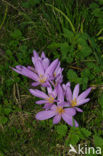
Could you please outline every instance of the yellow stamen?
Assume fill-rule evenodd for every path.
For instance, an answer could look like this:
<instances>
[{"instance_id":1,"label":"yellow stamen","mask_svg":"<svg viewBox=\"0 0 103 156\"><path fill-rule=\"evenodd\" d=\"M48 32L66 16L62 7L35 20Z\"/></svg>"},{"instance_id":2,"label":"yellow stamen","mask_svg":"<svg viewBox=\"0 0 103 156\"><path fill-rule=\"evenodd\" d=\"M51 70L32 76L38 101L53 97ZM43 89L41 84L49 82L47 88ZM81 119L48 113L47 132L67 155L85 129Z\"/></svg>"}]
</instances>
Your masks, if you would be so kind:
<instances>
[{"instance_id":1,"label":"yellow stamen","mask_svg":"<svg viewBox=\"0 0 103 156\"><path fill-rule=\"evenodd\" d=\"M54 85L56 86L54 87L56 87L58 83L56 81Z\"/></svg>"},{"instance_id":2,"label":"yellow stamen","mask_svg":"<svg viewBox=\"0 0 103 156\"><path fill-rule=\"evenodd\" d=\"M50 96L48 96L50 97L46 99L49 103L53 103L54 101L54 97Z\"/></svg>"},{"instance_id":3,"label":"yellow stamen","mask_svg":"<svg viewBox=\"0 0 103 156\"><path fill-rule=\"evenodd\" d=\"M54 75L55 78L56 76L56 72L55 71L53 75Z\"/></svg>"},{"instance_id":4,"label":"yellow stamen","mask_svg":"<svg viewBox=\"0 0 103 156\"><path fill-rule=\"evenodd\" d=\"M56 110L59 115L60 115L66 111L60 106L56 108L58 109Z\"/></svg>"},{"instance_id":5,"label":"yellow stamen","mask_svg":"<svg viewBox=\"0 0 103 156\"><path fill-rule=\"evenodd\" d=\"M46 79L47 78L43 77L43 75L40 75L39 78L39 82L41 83L45 83Z\"/></svg>"},{"instance_id":6,"label":"yellow stamen","mask_svg":"<svg viewBox=\"0 0 103 156\"><path fill-rule=\"evenodd\" d=\"M77 101L75 97L74 100L71 101L71 106L74 107L77 105Z\"/></svg>"}]
</instances>

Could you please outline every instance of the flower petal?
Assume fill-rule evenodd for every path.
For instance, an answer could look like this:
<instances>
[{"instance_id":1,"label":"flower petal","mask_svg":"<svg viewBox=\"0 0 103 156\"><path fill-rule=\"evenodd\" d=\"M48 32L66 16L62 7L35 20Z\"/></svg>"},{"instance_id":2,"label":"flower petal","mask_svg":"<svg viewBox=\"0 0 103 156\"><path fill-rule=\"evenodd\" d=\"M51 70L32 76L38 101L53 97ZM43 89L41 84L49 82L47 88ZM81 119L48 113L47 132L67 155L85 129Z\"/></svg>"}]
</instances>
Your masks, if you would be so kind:
<instances>
[{"instance_id":1,"label":"flower petal","mask_svg":"<svg viewBox=\"0 0 103 156\"><path fill-rule=\"evenodd\" d=\"M38 97L45 99L49 97L43 92L36 89L29 89L30 93L35 96Z\"/></svg>"},{"instance_id":2,"label":"flower petal","mask_svg":"<svg viewBox=\"0 0 103 156\"><path fill-rule=\"evenodd\" d=\"M72 92L70 88L71 87L67 87L66 92L66 96L67 102L68 100L71 104L72 96Z\"/></svg>"},{"instance_id":3,"label":"flower petal","mask_svg":"<svg viewBox=\"0 0 103 156\"><path fill-rule=\"evenodd\" d=\"M42 63L45 71L48 67L49 65L49 59L48 58L44 58L46 59L42 60Z\"/></svg>"},{"instance_id":4,"label":"flower petal","mask_svg":"<svg viewBox=\"0 0 103 156\"><path fill-rule=\"evenodd\" d=\"M46 57L44 52L42 52L41 57L43 59L47 58Z\"/></svg>"},{"instance_id":5,"label":"flower petal","mask_svg":"<svg viewBox=\"0 0 103 156\"><path fill-rule=\"evenodd\" d=\"M68 125L73 126L73 121L72 116L68 116L68 114L67 113L63 113L62 116L63 119ZM78 127L78 124L76 120L74 120L75 127Z\"/></svg>"},{"instance_id":6,"label":"flower petal","mask_svg":"<svg viewBox=\"0 0 103 156\"><path fill-rule=\"evenodd\" d=\"M40 75L44 75L44 69L42 64L40 60L37 60L35 64L35 68L36 72Z\"/></svg>"},{"instance_id":7,"label":"flower petal","mask_svg":"<svg viewBox=\"0 0 103 156\"><path fill-rule=\"evenodd\" d=\"M38 82L33 82L31 85L34 87L38 86L40 83Z\"/></svg>"},{"instance_id":8,"label":"flower petal","mask_svg":"<svg viewBox=\"0 0 103 156\"><path fill-rule=\"evenodd\" d=\"M37 104L44 104L48 102L45 100L40 100L35 102Z\"/></svg>"},{"instance_id":9,"label":"flower petal","mask_svg":"<svg viewBox=\"0 0 103 156\"><path fill-rule=\"evenodd\" d=\"M48 94L52 94L52 87L50 86L51 87L47 87L47 90Z\"/></svg>"},{"instance_id":10,"label":"flower petal","mask_svg":"<svg viewBox=\"0 0 103 156\"><path fill-rule=\"evenodd\" d=\"M63 84L62 86L64 90L65 92L68 86L69 88L70 86L70 82L66 83L68 84Z\"/></svg>"},{"instance_id":11,"label":"flower petal","mask_svg":"<svg viewBox=\"0 0 103 156\"><path fill-rule=\"evenodd\" d=\"M70 107L71 106L69 102L64 102L63 105L63 107Z\"/></svg>"},{"instance_id":12,"label":"flower petal","mask_svg":"<svg viewBox=\"0 0 103 156\"><path fill-rule=\"evenodd\" d=\"M51 110L56 111L57 107L54 103L51 108Z\"/></svg>"},{"instance_id":13,"label":"flower petal","mask_svg":"<svg viewBox=\"0 0 103 156\"><path fill-rule=\"evenodd\" d=\"M35 67L36 60L40 58L39 57L38 53L34 50L33 49L33 54L32 61Z\"/></svg>"},{"instance_id":14,"label":"flower petal","mask_svg":"<svg viewBox=\"0 0 103 156\"><path fill-rule=\"evenodd\" d=\"M67 82L66 87L70 87L70 82Z\"/></svg>"},{"instance_id":15,"label":"flower petal","mask_svg":"<svg viewBox=\"0 0 103 156\"><path fill-rule=\"evenodd\" d=\"M58 64L58 59L55 60L51 63L47 69L45 74L48 75L52 76L53 73Z\"/></svg>"},{"instance_id":16,"label":"flower petal","mask_svg":"<svg viewBox=\"0 0 103 156\"><path fill-rule=\"evenodd\" d=\"M74 89L73 94L73 99L77 98L75 99L77 99L79 92L79 84L77 84Z\"/></svg>"},{"instance_id":17,"label":"flower petal","mask_svg":"<svg viewBox=\"0 0 103 156\"><path fill-rule=\"evenodd\" d=\"M90 101L90 98L85 99L77 100L77 106L84 104Z\"/></svg>"},{"instance_id":18,"label":"flower petal","mask_svg":"<svg viewBox=\"0 0 103 156\"><path fill-rule=\"evenodd\" d=\"M56 115L53 119L53 124L55 124L59 123L61 119L61 115L57 114L59 115Z\"/></svg>"},{"instance_id":19,"label":"flower petal","mask_svg":"<svg viewBox=\"0 0 103 156\"><path fill-rule=\"evenodd\" d=\"M58 77L56 76L61 75L63 70L60 66L60 61L59 61L57 66L54 72L55 73L55 77Z\"/></svg>"},{"instance_id":20,"label":"flower petal","mask_svg":"<svg viewBox=\"0 0 103 156\"><path fill-rule=\"evenodd\" d=\"M41 84L43 88L44 87L50 87L50 84L47 80L46 82Z\"/></svg>"},{"instance_id":21,"label":"flower petal","mask_svg":"<svg viewBox=\"0 0 103 156\"><path fill-rule=\"evenodd\" d=\"M27 68L33 72L35 72L35 68L31 66L27 66Z\"/></svg>"},{"instance_id":22,"label":"flower petal","mask_svg":"<svg viewBox=\"0 0 103 156\"><path fill-rule=\"evenodd\" d=\"M91 88L88 88L88 89L84 91L84 92L79 95L77 99L78 101L86 98L90 92L91 90Z\"/></svg>"},{"instance_id":23,"label":"flower petal","mask_svg":"<svg viewBox=\"0 0 103 156\"><path fill-rule=\"evenodd\" d=\"M45 120L50 118L54 116L55 115L55 111L41 111L36 114L36 119L41 120Z\"/></svg>"},{"instance_id":24,"label":"flower petal","mask_svg":"<svg viewBox=\"0 0 103 156\"><path fill-rule=\"evenodd\" d=\"M60 84L59 84L57 88L58 97L58 101L61 102L65 101L64 100L64 95L63 90Z\"/></svg>"},{"instance_id":25,"label":"flower petal","mask_svg":"<svg viewBox=\"0 0 103 156\"><path fill-rule=\"evenodd\" d=\"M16 69L21 70L25 67L21 65L17 65L16 68Z\"/></svg>"},{"instance_id":26,"label":"flower petal","mask_svg":"<svg viewBox=\"0 0 103 156\"><path fill-rule=\"evenodd\" d=\"M64 109L66 114L69 116L73 116L77 113L76 112L74 108L66 108Z\"/></svg>"},{"instance_id":27,"label":"flower petal","mask_svg":"<svg viewBox=\"0 0 103 156\"><path fill-rule=\"evenodd\" d=\"M47 110L50 109L51 109L51 108L53 104L51 103L46 103L43 108Z\"/></svg>"},{"instance_id":28,"label":"flower petal","mask_svg":"<svg viewBox=\"0 0 103 156\"><path fill-rule=\"evenodd\" d=\"M77 107L74 107L76 111L81 112L83 112L83 110Z\"/></svg>"},{"instance_id":29,"label":"flower petal","mask_svg":"<svg viewBox=\"0 0 103 156\"><path fill-rule=\"evenodd\" d=\"M37 50L33 50L33 56L36 58L40 57L39 56L37 52L35 51Z\"/></svg>"},{"instance_id":30,"label":"flower petal","mask_svg":"<svg viewBox=\"0 0 103 156\"><path fill-rule=\"evenodd\" d=\"M38 76L33 72L27 68L23 66L19 66L19 65L15 67L17 68L10 68L20 74L25 76L33 80L38 81Z\"/></svg>"}]
</instances>

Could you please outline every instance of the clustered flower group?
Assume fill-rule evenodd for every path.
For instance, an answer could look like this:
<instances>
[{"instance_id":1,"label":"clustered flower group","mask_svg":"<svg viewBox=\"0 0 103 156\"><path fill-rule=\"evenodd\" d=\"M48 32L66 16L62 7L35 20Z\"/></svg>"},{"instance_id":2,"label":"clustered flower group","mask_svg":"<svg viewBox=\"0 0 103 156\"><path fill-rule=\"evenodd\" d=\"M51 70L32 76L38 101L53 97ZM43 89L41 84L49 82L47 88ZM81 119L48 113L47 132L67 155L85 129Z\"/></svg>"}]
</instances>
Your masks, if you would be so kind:
<instances>
[{"instance_id":1,"label":"clustered flower group","mask_svg":"<svg viewBox=\"0 0 103 156\"><path fill-rule=\"evenodd\" d=\"M18 73L23 75L33 80L32 86L35 87L39 85L41 86L41 90L35 89L31 89L29 90L32 95L38 97L42 99L38 101L36 101L36 104L41 105L43 104L43 108L44 110L37 113L36 115L36 119L39 120L45 120L53 117L53 124L56 124L60 122L61 118L63 118L63 119L68 125L78 127L78 124L74 117L76 114L76 112L84 112L77 106L79 106L86 103L90 100L90 98L86 98L90 92L91 90L91 88L89 88L79 95L79 84L76 85L72 94L70 83L69 81L67 84L63 84L63 76L62 74L63 68L60 67L60 61L57 59L50 63L50 61L45 55L43 51L40 58L40 56L38 54L34 49L33 54L32 60L33 64L33 68L32 66L23 67L25 66L18 65L14 68L11 68Z\"/></svg>"}]
</instances>

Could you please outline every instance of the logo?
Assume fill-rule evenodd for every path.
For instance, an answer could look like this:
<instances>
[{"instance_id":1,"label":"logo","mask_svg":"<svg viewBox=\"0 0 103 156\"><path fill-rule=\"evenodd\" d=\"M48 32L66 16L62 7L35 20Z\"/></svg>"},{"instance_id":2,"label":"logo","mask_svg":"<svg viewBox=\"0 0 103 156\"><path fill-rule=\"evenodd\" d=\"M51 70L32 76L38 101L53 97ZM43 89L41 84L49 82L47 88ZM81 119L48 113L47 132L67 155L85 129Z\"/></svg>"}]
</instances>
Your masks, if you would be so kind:
<instances>
[{"instance_id":1,"label":"logo","mask_svg":"<svg viewBox=\"0 0 103 156\"><path fill-rule=\"evenodd\" d=\"M73 146L73 145L70 144L70 148L69 153L73 154L71 153L82 154L97 154L98 155L99 154L100 156L101 152L101 148L99 147L93 148L95 147L88 147L87 145L81 146L79 143L76 150Z\"/></svg>"}]
</instances>

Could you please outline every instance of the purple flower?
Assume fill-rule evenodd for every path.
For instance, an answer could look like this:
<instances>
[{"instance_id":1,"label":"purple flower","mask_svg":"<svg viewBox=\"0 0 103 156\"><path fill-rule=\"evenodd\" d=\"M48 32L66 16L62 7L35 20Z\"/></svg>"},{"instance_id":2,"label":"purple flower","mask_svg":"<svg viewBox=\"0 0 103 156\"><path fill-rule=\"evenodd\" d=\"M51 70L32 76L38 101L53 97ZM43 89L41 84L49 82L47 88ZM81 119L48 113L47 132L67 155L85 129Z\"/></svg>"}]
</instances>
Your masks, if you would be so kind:
<instances>
[{"instance_id":1,"label":"purple flower","mask_svg":"<svg viewBox=\"0 0 103 156\"><path fill-rule=\"evenodd\" d=\"M44 107L46 109L50 109L53 104L58 100L56 100L57 94L57 90L55 87L54 91L51 87L47 87L48 95L45 93L39 90L35 89L31 89L29 90L31 94L35 96L44 99L42 100L36 101L36 104L45 104Z\"/></svg>"},{"instance_id":2,"label":"purple flower","mask_svg":"<svg viewBox=\"0 0 103 156\"><path fill-rule=\"evenodd\" d=\"M63 75L62 74L63 68L60 67L60 63L59 61L57 66L58 67L56 67L51 79L51 83L55 88L58 84L62 83L63 79Z\"/></svg>"},{"instance_id":3,"label":"purple flower","mask_svg":"<svg viewBox=\"0 0 103 156\"><path fill-rule=\"evenodd\" d=\"M75 127L78 127L78 124L76 120L75 119L73 123L73 117L76 113L76 111L72 108L63 108L63 106L61 106L57 105L59 106L53 105L50 110L41 111L36 114L36 119L39 120L44 120L54 117L53 120L53 124L56 124L60 122L61 118L63 118L63 119L68 125L73 126L74 123Z\"/></svg>"},{"instance_id":4,"label":"purple flower","mask_svg":"<svg viewBox=\"0 0 103 156\"><path fill-rule=\"evenodd\" d=\"M40 60L45 71L46 68L47 69L50 63L49 59L45 56L45 55L43 51L40 58L38 54L34 49L33 54L32 61L34 65L35 68L36 61L39 60Z\"/></svg>"},{"instance_id":5,"label":"purple flower","mask_svg":"<svg viewBox=\"0 0 103 156\"><path fill-rule=\"evenodd\" d=\"M60 67L60 63L59 61L58 65L55 70L53 74L55 81L56 84L61 83L63 80L63 75L62 74L63 68Z\"/></svg>"},{"instance_id":6,"label":"purple flower","mask_svg":"<svg viewBox=\"0 0 103 156\"><path fill-rule=\"evenodd\" d=\"M44 68L41 61L40 60L36 60L35 67L36 73L38 78L37 81L39 84L45 87L50 85L49 82L52 78L52 76L56 67L58 64L58 59L54 60L45 70ZM32 83L32 86L36 86L35 83Z\"/></svg>"},{"instance_id":7,"label":"purple flower","mask_svg":"<svg viewBox=\"0 0 103 156\"><path fill-rule=\"evenodd\" d=\"M69 103L65 101L65 92L63 88L63 85L59 84L58 83L57 90L57 105L59 105L67 107L70 106L67 104Z\"/></svg>"},{"instance_id":8,"label":"purple flower","mask_svg":"<svg viewBox=\"0 0 103 156\"><path fill-rule=\"evenodd\" d=\"M71 90L70 87L67 87L66 94L66 98L69 103L69 107L70 106L76 109L77 111L81 112L83 111L79 108L77 107L84 104L88 102L89 102L90 98L86 98L90 92L91 90L91 88L89 88L79 95L78 96L79 92L79 84L77 84L74 89L73 91L73 95Z\"/></svg>"},{"instance_id":9,"label":"purple flower","mask_svg":"<svg viewBox=\"0 0 103 156\"><path fill-rule=\"evenodd\" d=\"M76 85L72 93L70 86L70 82L69 82L66 84L61 84L63 80L63 76L62 74L63 68L60 67L60 63L57 58L51 63L50 64L50 60L46 57L44 52L43 51L40 57L37 52L34 49L32 59L33 66L29 66L25 67L20 65L18 65L14 68L11 68L18 73L27 77L33 80L32 85L34 87L39 85L43 86L41 88L42 90L44 86L45 87L47 88L44 88L44 92L37 89L31 89L29 90L31 94L37 97L42 98L38 101L36 101L36 104L40 104L38 105L44 104L44 107L42 107L46 110L41 111L36 114L36 119L39 120L45 120L53 117L53 124L56 124L60 122L61 118L63 118L63 119L68 125L77 127L79 126L76 120L73 118L76 113L76 111L80 112L84 112L77 106L79 106L88 102L89 102L90 98L87 98L87 97L91 90L91 88L89 88L79 95L79 84Z\"/></svg>"},{"instance_id":10,"label":"purple flower","mask_svg":"<svg viewBox=\"0 0 103 156\"><path fill-rule=\"evenodd\" d=\"M42 53L41 57L41 59L38 55L34 50L34 56L32 58L33 63L35 68L34 68L30 66L26 67L19 65L15 67L17 68L11 68L18 73L23 75L35 81L35 82L32 83L32 86L36 86L41 85L45 87L50 85L49 81L52 79L53 75L53 74L55 70L58 65L58 61L59 63L58 59L54 60L51 64L49 64L49 60L46 58L44 53Z\"/></svg>"},{"instance_id":11,"label":"purple flower","mask_svg":"<svg viewBox=\"0 0 103 156\"><path fill-rule=\"evenodd\" d=\"M68 86L69 88L70 86L70 82L69 82L65 84L62 84L63 90L66 91Z\"/></svg>"},{"instance_id":12,"label":"purple flower","mask_svg":"<svg viewBox=\"0 0 103 156\"><path fill-rule=\"evenodd\" d=\"M62 84L62 88L63 88L64 95L66 95L67 88L70 87L71 83L70 85L70 82L69 82L65 84Z\"/></svg>"}]
</instances>

